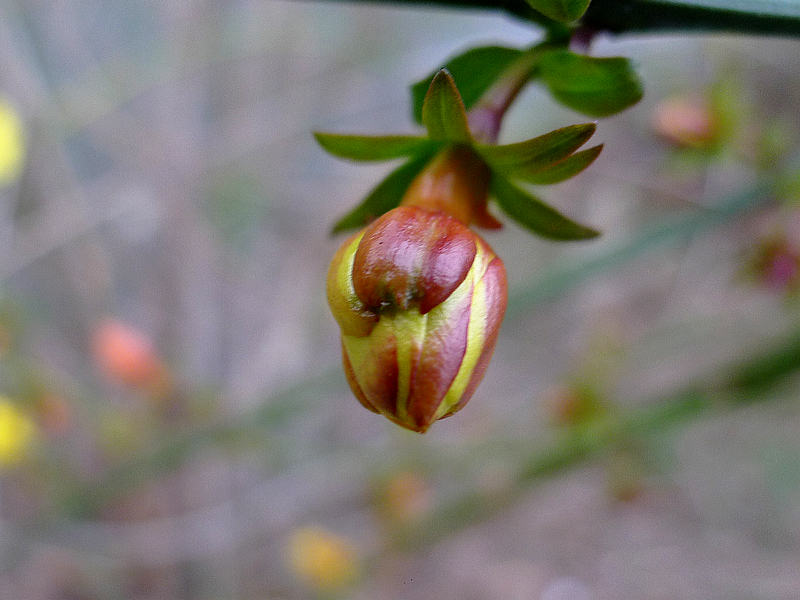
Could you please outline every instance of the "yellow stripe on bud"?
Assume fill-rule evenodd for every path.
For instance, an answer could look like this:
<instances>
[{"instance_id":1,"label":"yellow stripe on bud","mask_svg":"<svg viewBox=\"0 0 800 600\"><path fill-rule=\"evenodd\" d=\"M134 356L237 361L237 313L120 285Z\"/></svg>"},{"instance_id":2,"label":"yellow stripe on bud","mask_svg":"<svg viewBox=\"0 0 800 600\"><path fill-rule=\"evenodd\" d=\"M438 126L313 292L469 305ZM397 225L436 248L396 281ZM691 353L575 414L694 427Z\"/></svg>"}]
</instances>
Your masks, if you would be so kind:
<instances>
[{"instance_id":1,"label":"yellow stripe on bud","mask_svg":"<svg viewBox=\"0 0 800 600\"><path fill-rule=\"evenodd\" d=\"M470 318L467 335L467 344L465 353L458 372L433 420L438 420L450 414L453 408L459 401L464 393L471 378L476 365L484 348L486 312L485 287L482 276L485 271L484 265L479 277L471 277L470 285L472 289L472 296L470 308Z\"/></svg>"}]
</instances>

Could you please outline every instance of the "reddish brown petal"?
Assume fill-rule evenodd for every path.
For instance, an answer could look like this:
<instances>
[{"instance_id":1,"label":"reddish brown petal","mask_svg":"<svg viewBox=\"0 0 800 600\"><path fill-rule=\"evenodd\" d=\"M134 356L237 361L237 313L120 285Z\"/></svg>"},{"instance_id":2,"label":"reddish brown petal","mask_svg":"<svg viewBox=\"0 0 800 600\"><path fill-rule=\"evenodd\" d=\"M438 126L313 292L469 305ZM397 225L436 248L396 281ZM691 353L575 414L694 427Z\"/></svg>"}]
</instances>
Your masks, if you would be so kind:
<instances>
[{"instance_id":1,"label":"reddish brown petal","mask_svg":"<svg viewBox=\"0 0 800 600\"><path fill-rule=\"evenodd\" d=\"M382 216L368 227L356 253L353 268L353 283L357 295L367 308L376 312L388 304L405 310L411 298L414 285L423 262L425 249L420 240L420 224L413 213L407 209L395 209Z\"/></svg>"},{"instance_id":2,"label":"reddish brown petal","mask_svg":"<svg viewBox=\"0 0 800 600\"><path fill-rule=\"evenodd\" d=\"M468 146L453 146L436 156L429 164L415 179L409 187L402 201L402 206L414 206L447 213L466 225L476 223L480 226L491 221L485 219L491 172L485 163Z\"/></svg>"},{"instance_id":3,"label":"reddish brown petal","mask_svg":"<svg viewBox=\"0 0 800 600\"><path fill-rule=\"evenodd\" d=\"M353 268L353 284L358 297L368 309L378 312L388 306L405 310L414 302L424 303L423 313L438 305L456 289L468 272L475 255L474 234L456 220L446 214L412 207L399 207L386 214L368 227L356 253Z\"/></svg>"},{"instance_id":4,"label":"reddish brown petal","mask_svg":"<svg viewBox=\"0 0 800 600\"><path fill-rule=\"evenodd\" d=\"M467 339L470 315L471 294L466 294L457 305L452 307L447 319L428 331L422 351L413 368L407 405L409 415L417 424L423 430L430 426L439 407L458 372L467 349Z\"/></svg>"},{"instance_id":5,"label":"reddish brown petal","mask_svg":"<svg viewBox=\"0 0 800 600\"><path fill-rule=\"evenodd\" d=\"M369 347L370 351L368 355L363 358L361 363L357 364L345 345L343 350L349 361L353 374L358 373L358 382L357 386L367 403L380 412L394 414L396 410L398 386L398 371L396 339L393 334L387 334L385 329L379 340L372 339Z\"/></svg>"},{"instance_id":6,"label":"reddish brown petal","mask_svg":"<svg viewBox=\"0 0 800 600\"><path fill-rule=\"evenodd\" d=\"M454 221L450 221L447 228L433 244L421 275L420 286L422 290L422 295L420 305L420 313L425 314L446 300L464 280L472 265L476 252L474 234Z\"/></svg>"}]
</instances>

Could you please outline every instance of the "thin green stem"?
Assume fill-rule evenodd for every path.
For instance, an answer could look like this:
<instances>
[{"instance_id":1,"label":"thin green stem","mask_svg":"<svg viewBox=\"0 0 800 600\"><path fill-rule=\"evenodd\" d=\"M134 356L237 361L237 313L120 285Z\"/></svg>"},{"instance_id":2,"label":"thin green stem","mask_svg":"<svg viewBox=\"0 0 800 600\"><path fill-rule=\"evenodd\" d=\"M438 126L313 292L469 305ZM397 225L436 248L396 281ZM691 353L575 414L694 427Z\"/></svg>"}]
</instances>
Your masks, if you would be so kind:
<instances>
[{"instance_id":1,"label":"thin green stem","mask_svg":"<svg viewBox=\"0 0 800 600\"><path fill-rule=\"evenodd\" d=\"M566 45L566 39L560 42L549 40L533 47L527 51L511 64L504 74L486 91L480 99L471 109L468 115L470 130L477 141L486 144L496 143L501 127L503 118L521 91L535 74L538 60L545 51L554 47Z\"/></svg>"}]
</instances>

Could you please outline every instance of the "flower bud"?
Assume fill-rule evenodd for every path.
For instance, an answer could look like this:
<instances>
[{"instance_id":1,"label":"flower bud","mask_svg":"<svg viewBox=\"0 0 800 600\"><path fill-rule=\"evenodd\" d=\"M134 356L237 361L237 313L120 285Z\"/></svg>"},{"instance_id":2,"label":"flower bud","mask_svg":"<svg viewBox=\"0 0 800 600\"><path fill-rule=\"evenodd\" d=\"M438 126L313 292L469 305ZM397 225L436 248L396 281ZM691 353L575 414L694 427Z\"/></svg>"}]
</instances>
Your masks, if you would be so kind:
<instances>
[{"instance_id":1,"label":"flower bud","mask_svg":"<svg viewBox=\"0 0 800 600\"><path fill-rule=\"evenodd\" d=\"M482 378L494 349L507 302L507 286L505 268L488 244L461 222L443 211L411 206L401 206L388 212L345 242L334 257L328 274L327 291L329 305L342 331L343 363L348 382L358 400L367 408L383 415L400 426L424 433L434 421L453 414L465 404Z\"/></svg>"},{"instance_id":2,"label":"flower bud","mask_svg":"<svg viewBox=\"0 0 800 600\"><path fill-rule=\"evenodd\" d=\"M676 97L662 102L657 106L653 120L654 129L666 142L681 148L709 149L717 141L720 131L720 123L717 115L707 103L700 101L682 97Z\"/></svg>"}]
</instances>

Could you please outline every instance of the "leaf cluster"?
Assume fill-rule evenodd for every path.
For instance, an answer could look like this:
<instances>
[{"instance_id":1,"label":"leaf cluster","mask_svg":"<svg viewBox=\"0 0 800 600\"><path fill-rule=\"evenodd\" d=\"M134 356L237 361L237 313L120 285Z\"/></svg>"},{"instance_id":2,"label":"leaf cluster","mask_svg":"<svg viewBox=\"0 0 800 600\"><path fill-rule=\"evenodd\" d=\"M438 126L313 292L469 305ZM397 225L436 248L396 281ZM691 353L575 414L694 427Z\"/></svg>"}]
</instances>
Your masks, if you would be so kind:
<instances>
[{"instance_id":1,"label":"leaf cluster","mask_svg":"<svg viewBox=\"0 0 800 600\"><path fill-rule=\"evenodd\" d=\"M414 179L437 154L454 145L469 147L491 172L490 195L506 215L537 235L556 240L576 240L594 237L599 232L575 222L544 202L520 184L549 185L565 181L586 169L599 155L602 145L580 150L596 130L595 123L571 125L519 143L498 145L486 142L470 128L470 111L491 104L492 94L514 77L542 83L557 101L587 116L602 117L614 114L638 102L644 92L629 61L624 58L598 58L576 54L566 49L566 41L557 43L550 40L529 49L494 46L474 48L447 61L443 66L411 86L412 115L426 130L425 135L394 135L372 136L315 132L318 143L328 152L338 157L356 161L406 160L373 189L361 203L334 224L334 233L361 227L400 204L406 191Z\"/></svg>"}]
</instances>

